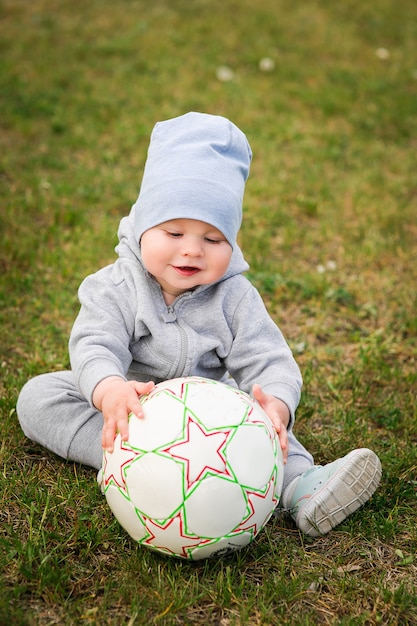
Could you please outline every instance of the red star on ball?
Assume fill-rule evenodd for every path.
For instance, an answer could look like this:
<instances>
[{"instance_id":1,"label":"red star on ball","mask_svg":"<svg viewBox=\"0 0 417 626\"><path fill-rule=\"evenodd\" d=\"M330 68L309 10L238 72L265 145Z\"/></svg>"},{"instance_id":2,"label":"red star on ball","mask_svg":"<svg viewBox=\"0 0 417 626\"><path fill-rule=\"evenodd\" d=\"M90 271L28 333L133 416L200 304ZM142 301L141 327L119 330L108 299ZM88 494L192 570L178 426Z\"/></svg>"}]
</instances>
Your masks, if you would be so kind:
<instances>
[{"instance_id":1,"label":"red star on ball","mask_svg":"<svg viewBox=\"0 0 417 626\"><path fill-rule=\"evenodd\" d=\"M187 548L192 548L202 543L202 540L198 537L191 537L184 534L183 523L180 513L164 524L159 524L154 520L146 519L146 527L151 536L144 541L143 543L168 553L184 556L187 556Z\"/></svg>"},{"instance_id":2,"label":"red star on ball","mask_svg":"<svg viewBox=\"0 0 417 626\"><path fill-rule=\"evenodd\" d=\"M189 416L187 426L187 432L185 441L173 445L166 449L173 457L181 459L186 462L186 473L188 484L189 485L198 480L207 472L211 471L217 473L228 473L226 465L226 460L222 451L229 435L230 431L217 431L211 433L205 430L202 425L194 421Z\"/></svg>"},{"instance_id":3,"label":"red star on ball","mask_svg":"<svg viewBox=\"0 0 417 626\"><path fill-rule=\"evenodd\" d=\"M251 511L250 515L246 518L245 522L240 525L240 530L247 530L254 529L254 534L256 535L264 525L266 521L270 517L271 513L278 504L278 500L274 492L274 482L272 479L269 483L268 487L264 493L254 492L251 491L247 492L249 506ZM254 516L258 521L253 520Z\"/></svg>"}]
</instances>

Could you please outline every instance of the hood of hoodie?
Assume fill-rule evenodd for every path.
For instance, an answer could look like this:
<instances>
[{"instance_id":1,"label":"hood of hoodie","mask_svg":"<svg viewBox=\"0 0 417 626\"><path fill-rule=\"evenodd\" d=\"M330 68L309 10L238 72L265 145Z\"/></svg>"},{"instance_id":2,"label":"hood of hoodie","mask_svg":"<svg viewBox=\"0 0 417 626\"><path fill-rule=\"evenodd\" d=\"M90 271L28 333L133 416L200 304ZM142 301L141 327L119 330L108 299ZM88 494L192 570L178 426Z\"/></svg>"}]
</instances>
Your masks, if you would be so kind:
<instances>
[{"instance_id":1,"label":"hood of hoodie","mask_svg":"<svg viewBox=\"0 0 417 626\"><path fill-rule=\"evenodd\" d=\"M135 230L135 214L136 208L134 204L128 216L121 219L118 231L118 236L119 242L115 249L120 259L128 259L138 262L146 272L142 262L140 246L136 239ZM229 266L225 274L217 283L236 275L241 274L249 269L249 265L244 258L243 254L239 246L235 245ZM208 285L203 286L208 288Z\"/></svg>"}]
</instances>

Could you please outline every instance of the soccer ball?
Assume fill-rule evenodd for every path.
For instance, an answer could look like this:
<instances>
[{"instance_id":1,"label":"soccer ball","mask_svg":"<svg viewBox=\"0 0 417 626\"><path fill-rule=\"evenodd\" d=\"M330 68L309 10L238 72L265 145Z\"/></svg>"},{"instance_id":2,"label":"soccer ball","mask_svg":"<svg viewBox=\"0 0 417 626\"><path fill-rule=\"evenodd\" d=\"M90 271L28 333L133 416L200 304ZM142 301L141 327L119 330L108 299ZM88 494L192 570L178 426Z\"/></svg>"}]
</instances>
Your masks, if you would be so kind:
<instances>
[{"instance_id":1,"label":"soccer ball","mask_svg":"<svg viewBox=\"0 0 417 626\"><path fill-rule=\"evenodd\" d=\"M253 540L269 519L280 498L283 478L283 459L278 437L268 416L249 395L228 385L199 377L188 377L170 380L156 385L152 392L140 398L144 412L144 419L129 415L129 439L124 443L117 434L113 453L103 452L103 488L108 504L119 523L139 544L167 554L192 560L224 555L241 548Z\"/></svg>"}]
</instances>

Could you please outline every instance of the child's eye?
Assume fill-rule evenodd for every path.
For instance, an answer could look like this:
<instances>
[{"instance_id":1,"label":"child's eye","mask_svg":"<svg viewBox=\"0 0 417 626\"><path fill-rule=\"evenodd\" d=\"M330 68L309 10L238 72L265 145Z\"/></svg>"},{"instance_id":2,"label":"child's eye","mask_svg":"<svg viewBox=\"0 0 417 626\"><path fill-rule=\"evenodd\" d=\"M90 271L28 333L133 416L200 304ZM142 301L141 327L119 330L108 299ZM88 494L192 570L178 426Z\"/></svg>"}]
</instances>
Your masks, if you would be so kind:
<instances>
[{"instance_id":1,"label":"child's eye","mask_svg":"<svg viewBox=\"0 0 417 626\"><path fill-rule=\"evenodd\" d=\"M177 238L182 236L182 233L177 232L167 231L167 233L170 237Z\"/></svg>"},{"instance_id":2,"label":"child's eye","mask_svg":"<svg viewBox=\"0 0 417 626\"><path fill-rule=\"evenodd\" d=\"M209 237L205 237L205 240L209 243L213 244L217 244L220 243L221 240L217 239L214 239Z\"/></svg>"}]
</instances>

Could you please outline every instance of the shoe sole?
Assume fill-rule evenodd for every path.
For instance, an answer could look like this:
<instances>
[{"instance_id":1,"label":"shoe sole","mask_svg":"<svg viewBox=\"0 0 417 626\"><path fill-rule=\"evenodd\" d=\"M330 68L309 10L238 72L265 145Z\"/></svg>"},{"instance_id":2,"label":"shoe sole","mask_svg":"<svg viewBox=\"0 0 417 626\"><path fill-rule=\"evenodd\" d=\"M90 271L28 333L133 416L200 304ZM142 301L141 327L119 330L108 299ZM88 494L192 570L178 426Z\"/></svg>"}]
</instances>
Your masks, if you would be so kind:
<instances>
[{"instance_id":1,"label":"shoe sole","mask_svg":"<svg viewBox=\"0 0 417 626\"><path fill-rule=\"evenodd\" d=\"M368 501L375 491L380 481L382 470L380 461L376 454L367 448L354 450L346 456L346 462L322 488L313 494L299 510L296 519L297 525L301 531L313 537L318 537L326 534L343 521L351 514Z\"/></svg>"}]
</instances>

